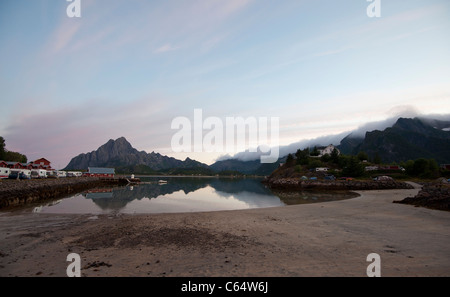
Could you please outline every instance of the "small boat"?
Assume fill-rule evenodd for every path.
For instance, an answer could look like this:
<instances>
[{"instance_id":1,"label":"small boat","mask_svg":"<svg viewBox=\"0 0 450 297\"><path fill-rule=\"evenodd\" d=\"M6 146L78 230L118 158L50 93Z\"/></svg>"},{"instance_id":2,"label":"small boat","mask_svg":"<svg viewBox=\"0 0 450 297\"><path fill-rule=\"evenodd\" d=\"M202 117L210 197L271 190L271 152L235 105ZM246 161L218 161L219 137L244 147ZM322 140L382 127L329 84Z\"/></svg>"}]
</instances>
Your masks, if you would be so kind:
<instances>
[{"instance_id":1,"label":"small boat","mask_svg":"<svg viewBox=\"0 0 450 297\"><path fill-rule=\"evenodd\" d=\"M164 180L159 180L158 183L161 184L165 184L168 182Z\"/></svg>"}]
</instances>

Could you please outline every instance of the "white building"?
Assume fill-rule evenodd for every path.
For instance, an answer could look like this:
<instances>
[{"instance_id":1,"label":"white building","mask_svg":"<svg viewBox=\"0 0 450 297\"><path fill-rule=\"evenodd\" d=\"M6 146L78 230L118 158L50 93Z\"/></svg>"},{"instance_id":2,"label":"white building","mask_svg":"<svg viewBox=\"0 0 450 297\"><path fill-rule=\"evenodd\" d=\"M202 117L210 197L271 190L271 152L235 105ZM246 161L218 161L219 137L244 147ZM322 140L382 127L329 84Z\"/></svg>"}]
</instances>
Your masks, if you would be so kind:
<instances>
[{"instance_id":1,"label":"white building","mask_svg":"<svg viewBox=\"0 0 450 297\"><path fill-rule=\"evenodd\" d=\"M317 169L316 167L316 172L326 172L330 169L329 168L325 167L318 167Z\"/></svg>"},{"instance_id":2,"label":"white building","mask_svg":"<svg viewBox=\"0 0 450 297\"><path fill-rule=\"evenodd\" d=\"M375 171L379 170L379 167L377 166L366 166L365 169L365 171Z\"/></svg>"},{"instance_id":3,"label":"white building","mask_svg":"<svg viewBox=\"0 0 450 297\"><path fill-rule=\"evenodd\" d=\"M331 144L326 147L322 147L318 148L319 152L319 157L321 157L327 154L330 155L331 155L334 149L336 149L338 153L338 155L340 155L340 151L333 145Z\"/></svg>"}]
</instances>

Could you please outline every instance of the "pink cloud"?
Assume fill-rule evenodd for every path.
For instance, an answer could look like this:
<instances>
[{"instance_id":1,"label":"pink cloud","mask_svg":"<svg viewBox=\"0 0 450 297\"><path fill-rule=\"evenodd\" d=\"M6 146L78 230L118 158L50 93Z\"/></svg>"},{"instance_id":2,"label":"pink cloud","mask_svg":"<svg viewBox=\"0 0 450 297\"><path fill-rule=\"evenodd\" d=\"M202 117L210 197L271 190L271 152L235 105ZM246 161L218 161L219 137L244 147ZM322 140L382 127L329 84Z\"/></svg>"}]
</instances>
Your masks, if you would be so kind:
<instances>
[{"instance_id":1,"label":"pink cloud","mask_svg":"<svg viewBox=\"0 0 450 297\"><path fill-rule=\"evenodd\" d=\"M23 153L31 160L44 157L53 162L55 166L62 168L66 166L72 157L94 150L111 139L116 139L122 136L126 137L136 148L150 148L157 151L159 147L166 147L170 142L170 124L173 117L170 113L171 108L167 104L168 100L159 100L151 95L140 99L118 104L112 104L106 100L92 100L89 104L83 103L78 106L52 109L44 112L34 112L30 110L20 112L13 116L9 126L6 127L4 136L7 149Z\"/></svg>"}]
</instances>

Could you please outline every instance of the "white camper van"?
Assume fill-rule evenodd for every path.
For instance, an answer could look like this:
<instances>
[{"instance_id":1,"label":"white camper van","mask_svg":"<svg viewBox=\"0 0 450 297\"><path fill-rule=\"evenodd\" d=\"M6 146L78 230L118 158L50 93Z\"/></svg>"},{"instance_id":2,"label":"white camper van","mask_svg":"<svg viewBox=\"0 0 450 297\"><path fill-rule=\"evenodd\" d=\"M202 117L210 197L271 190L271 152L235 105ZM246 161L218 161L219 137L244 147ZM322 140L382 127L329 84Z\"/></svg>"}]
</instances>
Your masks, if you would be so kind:
<instances>
[{"instance_id":1,"label":"white camper van","mask_svg":"<svg viewBox=\"0 0 450 297\"><path fill-rule=\"evenodd\" d=\"M82 172L76 171L70 171L68 172L67 173L67 177L80 177L82 176Z\"/></svg>"},{"instance_id":2,"label":"white camper van","mask_svg":"<svg viewBox=\"0 0 450 297\"><path fill-rule=\"evenodd\" d=\"M41 169L32 169L31 172L31 177L34 178L47 178L47 170Z\"/></svg>"},{"instance_id":3,"label":"white camper van","mask_svg":"<svg viewBox=\"0 0 450 297\"><path fill-rule=\"evenodd\" d=\"M0 167L0 178L8 178L10 173L11 173L11 172L10 168L8 168Z\"/></svg>"},{"instance_id":4,"label":"white camper van","mask_svg":"<svg viewBox=\"0 0 450 297\"><path fill-rule=\"evenodd\" d=\"M317 173L318 172L327 172L328 170L328 168L324 167L319 167L315 169Z\"/></svg>"},{"instance_id":5,"label":"white camper van","mask_svg":"<svg viewBox=\"0 0 450 297\"><path fill-rule=\"evenodd\" d=\"M31 177L31 170L29 169L22 169L21 171L24 175L26 179L30 179Z\"/></svg>"},{"instance_id":6,"label":"white camper van","mask_svg":"<svg viewBox=\"0 0 450 297\"><path fill-rule=\"evenodd\" d=\"M15 175L15 178L24 179L30 179L31 177L31 170L27 169L19 169L13 168L11 169L10 170L10 174Z\"/></svg>"},{"instance_id":7,"label":"white camper van","mask_svg":"<svg viewBox=\"0 0 450 297\"><path fill-rule=\"evenodd\" d=\"M56 176L59 178L63 178L67 176L67 175L66 171L56 171Z\"/></svg>"}]
</instances>

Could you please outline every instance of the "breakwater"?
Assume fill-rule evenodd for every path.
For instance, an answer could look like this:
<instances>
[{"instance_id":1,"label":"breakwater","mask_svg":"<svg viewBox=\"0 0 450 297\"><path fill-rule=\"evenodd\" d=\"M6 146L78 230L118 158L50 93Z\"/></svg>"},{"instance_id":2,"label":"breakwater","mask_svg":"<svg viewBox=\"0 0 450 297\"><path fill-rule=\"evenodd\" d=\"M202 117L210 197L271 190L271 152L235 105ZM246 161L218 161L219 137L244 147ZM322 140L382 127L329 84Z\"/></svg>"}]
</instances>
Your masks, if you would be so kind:
<instances>
[{"instance_id":1,"label":"breakwater","mask_svg":"<svg viewBox=\"0 0 450 297\"><path fill-rule=\"evenodd\" d=\"M274 189L287 189L291 190L295 189L302 190L370 190L395 189L412 189L413 186L405 182L396 181L392 180L384 181L360 180L322 180L304 180L297 178L278 178L274 179L267 179L262 182Z\"/></svg>"},{"instance_id":2,"label":"breakwater","mask_svg":"<svg viewBox=\"0 0 450 297\"><path fill-rule=\"evenodd\" d=\"M417 195L414 197L408 197L400 201L393 201L396 203L407 204L441 210L450 211L450 184L434 183L429 183L424 185Z\"/></svg>"},{"instance_id":3,"label":"breakwater","mask_svg":"<svg viewBox=\"0 0 450 297\"><path fill-rule=\"evenodd\" d=\"M78 178L44 179L16 180L0 180L0 209L5 209L42 201L60 198L67 196L76 194L83 191L94 187L107 186L124 185L128 184L129 180L124 178L108 179L104 179L89 177L82 177Z\"/></svg>"}]
</instances>

